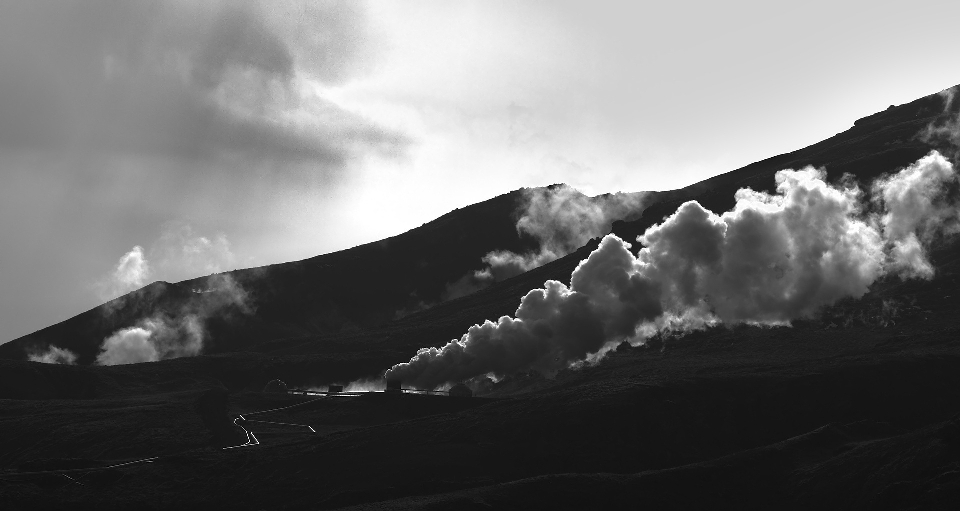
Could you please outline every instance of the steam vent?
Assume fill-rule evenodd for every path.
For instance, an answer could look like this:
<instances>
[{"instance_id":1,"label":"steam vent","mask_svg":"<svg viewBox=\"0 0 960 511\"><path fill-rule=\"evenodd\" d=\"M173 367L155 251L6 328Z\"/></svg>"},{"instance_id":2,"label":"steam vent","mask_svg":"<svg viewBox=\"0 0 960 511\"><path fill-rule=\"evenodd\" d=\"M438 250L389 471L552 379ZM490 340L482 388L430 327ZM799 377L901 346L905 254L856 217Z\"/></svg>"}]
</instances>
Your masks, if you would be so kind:
<instances>
[{"instance_id":1,"label":"steam vent","mask_svg":"<svg viewBox=\"0 0 960 511\"><path fill-rule=\"evenodd\" d=\"M463 383L458 383L449 389L448 393L450 397L459 398L468 398L472 397L472 390Z\"/></svg>"},{"instance_id":2,"label":"steam vent","mask_svg":"<svg viewBox=\"0 0 960 511\"><path fill-rule=\"evenodd\" d=\"M278 379L275 379L268 382L264 388L262 392L279 393L283 393L287 392L287 385L282 381Z\"/></svg>"}]
</instances>

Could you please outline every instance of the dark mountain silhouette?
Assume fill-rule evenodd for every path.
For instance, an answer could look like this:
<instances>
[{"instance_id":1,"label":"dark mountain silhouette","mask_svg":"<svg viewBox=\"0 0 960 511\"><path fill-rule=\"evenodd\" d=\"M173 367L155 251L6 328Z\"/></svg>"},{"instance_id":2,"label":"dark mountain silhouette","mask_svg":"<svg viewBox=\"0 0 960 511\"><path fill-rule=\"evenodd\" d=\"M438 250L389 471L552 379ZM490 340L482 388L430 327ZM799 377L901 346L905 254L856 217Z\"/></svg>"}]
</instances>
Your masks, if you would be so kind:
<instances>
[{"instance_id":1,"label":"dark mountain silhouette","mask_svg":"<svg viewBox=\"0 0 960 511\"><path fill-rule=\"evenodd\" d=\"M960 295L960 243L952 237L932 246L930 257L938 273L931 281L881 278L862 299L846 299L788 327L712 327L678 338L663 335L640 348L623 345L597 364L547 378L535 373L510 375L469 399L407 394L318 399L261 392L268 380L281 379L290 387L318 386L377 376L425 346L440 346L482 320L513 313L522 295L551 278L569 283L572 270L597 246L597 239L564 257L461 298L441 301L446 285L480 266L480 258L491 249L534 250L536 241L516 235L517 191L451 213L395 238L301 261L229 273L252 297L249 308L232 302L207 319L208 343L202 356L109 367L90 366L104 337L144 316L198 311L217 293L215 276L175 284L155 283L116 301L0 347L0 500L18 508L157 508L315 509L606 508L650 506L665 509L735 506L750 509L951 509L960 498ZM850 129L823 141L659 196L638 220L614 223L613 231L629 241L691 198L719 213L730 208L737 188L772 189L776 170L823 165L831 182L849 173L864 183L909 164L936 148L952 156L954 148L919 134L957 110L944 113L944 97L933 95L861 119ZM80 353L78 366L24 362L26 349L51 343ZM220 451L222 444L245 442L243 430L226 422L242 413L260 442L254 447ZM312 433L276 423L310 424ZM156 456L150 464L114 465ZM255 411L291 407L257 416Z\"/></svg>"}]
</instances>

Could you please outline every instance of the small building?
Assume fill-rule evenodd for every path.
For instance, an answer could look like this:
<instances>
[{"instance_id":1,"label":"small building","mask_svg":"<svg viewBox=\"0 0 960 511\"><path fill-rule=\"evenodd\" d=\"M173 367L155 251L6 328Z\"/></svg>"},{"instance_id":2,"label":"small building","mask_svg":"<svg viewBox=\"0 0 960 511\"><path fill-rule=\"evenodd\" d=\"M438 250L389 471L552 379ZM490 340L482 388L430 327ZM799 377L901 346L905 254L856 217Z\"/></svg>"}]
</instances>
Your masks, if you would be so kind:
<instances>
[{"instance_id":1,"label":"small building","mask_svg":"<svg viewBox=\"0 0 960 511\"><path fill-rule=\"evenodd\" d=\"M469 387L462 383L458 383L449 389L448 394L450 397L461 398L468 398L472 397L473 393Z\"/></svg>"},{"instance_id":2,"label":"small building","mask_svg":"<svg viewBox=\"0 0 960 511\"><path fill-rule=\"evenodd\" d=\"M330 394L339 393L343 392L344 386L342 385L329 385L328 388L328 393Z\"/></svg>"},{"instance_id":3,"label":"small building","mask_svg":"<svg viewBox=\"0 0 960 511\"><path fill-rule=\"evenodd\" d=\"M400 380L388 379L386 382L386 388L385 393L395 393L397 394L402 393L402 384Z\"/></svg>"},{"instance_id":4,"label":"small building","mask_svg":"<svg viewBox=\"0 0 960 511\"><path fill-rule=\"evenodd\" d=\"M275 379L268 382L264 388L262 392L277 393L287 393L287 385L282 381L278 379Z\"/></svg>"}]
</instances>

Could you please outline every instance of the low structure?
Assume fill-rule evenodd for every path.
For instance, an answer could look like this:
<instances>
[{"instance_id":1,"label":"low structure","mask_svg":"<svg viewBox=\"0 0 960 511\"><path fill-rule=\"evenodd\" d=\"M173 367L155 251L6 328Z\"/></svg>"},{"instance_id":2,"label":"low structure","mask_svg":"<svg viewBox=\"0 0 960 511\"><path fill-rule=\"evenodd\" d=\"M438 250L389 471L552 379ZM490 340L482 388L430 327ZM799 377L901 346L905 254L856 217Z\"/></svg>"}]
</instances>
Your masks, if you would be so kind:
<instances>
[{"instance_id":1,"label":"low structure","mask_svg":"<svg viewBox=\"0 0 960 511\"><path fill-rule=\"evenodd\" d=\"M342 385L329 385L328 388L328 393L339 393L343 392L344 386Z\"/></svg>"},{"instance_id":2,"label":"low structure","mask_svg":"<svg viewBox=\"0 0 960 511\"><path fill-rule=\"evenodd\" d=\"M397 394L402 393L402 384L400 380L392 380L388 379L386 382L386 388L385 393L395 393Z\"/></svg>"},{"instance_id":3,"label":"low structure","mask_svg":"<svg viewBox=\"0 0 960 511\"><path fill-rule=\"evenodd\" d=\"M282 381L278 379L274 379L267 383L263 390L264 392L277 393L287 393L287 385Z\"/></svg>"},{"instance_id":4,"label":"low structure","mask_svg":"<svg viewBox=\"0 0 960 511\"><path fill-rule=\"evenodd\" d=\"M462 383L458 383L449 389L448 394L450 397L463 398L468 398L472 397L473 393L471 389Z\"/></svg>"}]
</instances>

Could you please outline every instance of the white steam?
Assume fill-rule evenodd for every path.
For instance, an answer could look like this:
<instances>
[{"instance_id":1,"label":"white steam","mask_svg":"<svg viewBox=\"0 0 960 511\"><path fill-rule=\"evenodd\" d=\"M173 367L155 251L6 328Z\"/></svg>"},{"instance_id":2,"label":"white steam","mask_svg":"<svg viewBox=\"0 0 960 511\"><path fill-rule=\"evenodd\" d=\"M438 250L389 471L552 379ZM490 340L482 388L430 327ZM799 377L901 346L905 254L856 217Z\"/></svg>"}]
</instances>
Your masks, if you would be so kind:
<instances>
[{"instance_id":1,"label":"white steam","mask_svg":"<svg viewBox=\"0 0 960 511\"><path fill-rule=\"evenodd\" d=\"M144 362L153 362L165 359L199 355L203 345L203 329L197 316L189 315L172 321L161 317L148 319L140 322L139 326L119 330L103 341L96 363L100 365L114 365Z\"/></svg>"},{"instance_id":2,"label":"white steam","mask_svg":"<svg viewBox=\"0 0 960 511\"><path fill-rule=\"evenodd\" d=\"M140 288L147 284L151 275L150 267L145 256L143 248L137 245L119 259L117 265L110 275L97 283L96 287L102 299L110 299Z\"/></svg>"},{"instance_id":3,"label":"white steam","mask_svg":"<svg viewBox=\"0 0 960 511\"><path fill-rule=\"evenodd\" d=\"M940 118L933 121L919 134L920 139L928 143L943 143L948 145L956 151L960 148L960 111L955 108L957 106L955 101L959 86L955 86L940 92L939 94L943 100L944 105Z\"/></svg>"},{"instance_id":4,"label":"white steam","mask_svg":"<svg viewBox=\"0 0 960 511\"><path fill-rule=\"evenodd\" d=\"M350 382L344 387L343 392L378 392L386 390L386 382L381 379L363 379Z\"/></svg>"},{"instance_id":5,"label":"white steam","mask_svg":"<svg viewBox=\"0 0 960 511\"><path fill-rule=\"evenodd\" d=\"M161 236L151 247L150 252L156 274L163 280L173 282L235 269L237 259L225 234L219 233L213 236L208 236L197 233L191 225L181 222L167 222L163 227Z\"/></svg>"},{"instance_id":6,"label":"white steam","mask_svg":"<svg viewBox=\"0 0 960 511\"><path fill-rule=\"evenodd\" d=\"M522 213L516 224L518 234L530 236L536 240L539 248L536 252L519 254L509 251L491 251L483 257L484 268L462 278L448 286L446 298L453 298L471 293L494 282L503 280L523 273L571 253L591 239L609 232L614 221L623 219L630 220L637 218L643 211L646 192L609 194L590 197L565 184L546 188L524 189L523 194Z\"/></svg>"},{"instance_id":7,"label":"white steam","mask_svg":"<svg viewBox=\"0 0 960 511\"><path fill-rule=\"evenodd\" d=\"M232 306L246 313L250 312L249 297L240 285L228 274L219 274L210 277L208 281L211 287L197 293L194 303L184 305L177 314L157 314L149 318L141 320L134 326L120 329L105 339L101 345L96 363L100 365L113 365L155 361L197 355L202 352L206 334L204 323L207 318L223 313L226 308Z\"/></svg>"},{"instance_id":8,"label":"white steam","mask_svg":"<svg viewBox=\"0 0 960 511\"><path fill-rule=\"evenodd\" d=\"M41 363L52 364L74 365L76 363L77 355L69 350L50 345L46 351L40 351L28 354L28 360Z\"/></svg>"},{"instance_id":9,"label":"white steam","mask_svg":"<svg viewBox=\"0 0 960 511\"><path fill-rule=\"evenodd\" d=\"M892 246L889 263L892 270L905 277L916 277L931 278L934 269L926 257L924 246L928 245L938 236L954 234L960 230L957 208L952 203L956 201L957 179L954 169L939 153L934 152L893 176L878 179L873 186L874 200L882 205L885 211L880 220L884 236Z\"/></svg>"},{"instance_id":10,"label":"white steam","mask_svg":"<svg viewBox=\"0 0 960 511\"><path fill-rule=\"evenodd\" d=\"M747 189L738 190L734 209L718 216L693 201L683 204L673 215L638 238L644 247L634 257L629 244L611 234L573 271L570 287L553 280L524 296L514 318L506 316L471 327L463 337L440 348L423 348L409 362L393 366L385 376L422 388L491 376L496 378L531 369L547 374L586 361L597 361L605 351L624 340L639 344L645 336L665 328L685 330L718 323L787 324L793 319L812 316L818 309L846 297L860 298L874 281L885 274L929 278L934 274L925 250L938 235L956 231L936 227L928 218L949 220L947 225L956 225L957 200L947 200L946 189L957 186L958 176L949 162L934 152L893 176L877 181L872 188L880 213L869 213L861 191L856 186L838 187L825 183L825 172L810 168L777 172L775 196Z\"/></svg>"}]
</instances>

